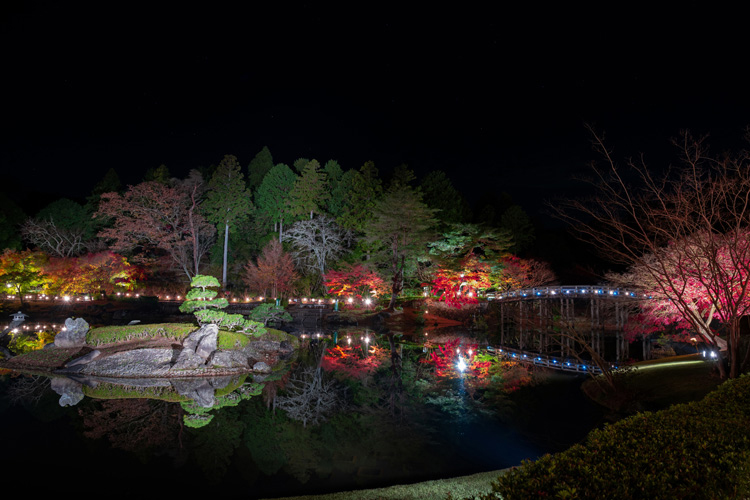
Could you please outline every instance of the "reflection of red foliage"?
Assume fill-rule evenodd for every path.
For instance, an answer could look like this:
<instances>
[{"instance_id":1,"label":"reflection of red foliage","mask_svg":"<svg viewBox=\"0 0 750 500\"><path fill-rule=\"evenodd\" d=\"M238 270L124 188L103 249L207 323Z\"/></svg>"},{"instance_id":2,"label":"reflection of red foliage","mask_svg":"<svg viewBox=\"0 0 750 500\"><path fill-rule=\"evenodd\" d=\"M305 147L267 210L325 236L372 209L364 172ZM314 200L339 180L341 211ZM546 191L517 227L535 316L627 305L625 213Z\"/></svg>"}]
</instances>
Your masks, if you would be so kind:
<instances>
[{"instance_id":1,"label":"reflection of red foliage","mask_svg":"<svg viewBox=\"0 0 750 500\"><path fill-rule=\"evenodd\" d=\"M327 353L323 358L321 366L325 371L335 371L352 378L362 379L371 374L380 367L386 357L386 350L375 345L370 347L367 355L364 354L362 345L349 346L343 347L338 345L331 349L327 349Z\"/></svg>"},{"instance_id":2,"label":"reflection of red foliage","mask_svg":"<svg viewBox=\"0 0 750 500\"><path fill-rule=\"evenodd\" d=\"M455 376L458 374L457 365L461 357L466 364L466 369L462 372L466 375L470 375L479 377L486 376L489 370L491 362L480 362L475 359L477 344L468 345L461 348L460 344L460 339L455 339L442 344L437 345L437 349L431 352L429 358L425 362L434 365L436 376L443 377Z\"/></svg>"}]
</instances>

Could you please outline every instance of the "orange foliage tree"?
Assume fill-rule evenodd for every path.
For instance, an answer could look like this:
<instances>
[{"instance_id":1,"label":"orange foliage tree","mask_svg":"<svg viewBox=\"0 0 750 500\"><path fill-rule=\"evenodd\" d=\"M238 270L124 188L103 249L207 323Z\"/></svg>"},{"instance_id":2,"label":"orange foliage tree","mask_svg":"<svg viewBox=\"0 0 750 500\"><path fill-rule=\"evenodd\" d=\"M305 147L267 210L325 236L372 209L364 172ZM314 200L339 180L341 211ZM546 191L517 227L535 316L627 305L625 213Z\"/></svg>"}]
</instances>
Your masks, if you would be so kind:
<instances>
[{"instance_id":1,"label":"orange foliage tree","mask_svg":"<svg viewBox=\"0 0 750 500\"><path fill-rule=\"evenodd\" d=\"M132 290L138 282L145 280L145 274L142 268L130 264L125 257L113 252L100 252L73 258L50 258L45 267L45 272L50 278L49 288L51 292L63 294L104 293L112 293L119 290Z\"/></svg>"}]
</instances>

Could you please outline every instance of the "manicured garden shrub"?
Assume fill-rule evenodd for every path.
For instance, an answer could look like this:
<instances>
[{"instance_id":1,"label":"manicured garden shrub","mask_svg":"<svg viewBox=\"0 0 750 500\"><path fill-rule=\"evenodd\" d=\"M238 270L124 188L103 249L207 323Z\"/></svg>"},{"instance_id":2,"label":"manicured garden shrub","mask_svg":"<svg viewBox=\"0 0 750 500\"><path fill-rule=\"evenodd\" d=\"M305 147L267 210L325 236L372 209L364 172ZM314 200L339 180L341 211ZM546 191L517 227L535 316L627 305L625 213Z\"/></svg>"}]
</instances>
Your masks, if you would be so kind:
<instances>
[{"instance_id":1,"label":"manicured garden shrub","mask_svg":"<svg viewBox=\"0 0 750 500\"><path fill-rule=\"evenodd\" d=\"M747 498L750 493L750 375L728 381L701 401L679 405L654 413L644 412L591 432L585 442L574 446L564 452L545 456L534 462L528 461L502 475L493 484L493 493L481 498L494 500L496 492L505 500L540 498L579 499L720 499Z\"/></svg>"}]
</instances>

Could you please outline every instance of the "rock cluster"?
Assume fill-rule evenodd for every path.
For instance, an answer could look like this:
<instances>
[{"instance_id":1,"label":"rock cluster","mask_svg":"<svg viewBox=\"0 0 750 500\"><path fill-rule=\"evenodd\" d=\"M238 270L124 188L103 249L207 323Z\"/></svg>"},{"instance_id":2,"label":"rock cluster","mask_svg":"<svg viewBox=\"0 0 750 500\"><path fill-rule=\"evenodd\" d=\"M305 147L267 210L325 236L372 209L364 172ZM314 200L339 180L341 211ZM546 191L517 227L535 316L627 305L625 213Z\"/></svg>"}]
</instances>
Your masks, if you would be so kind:
<instances>
[{"instance_id":1,"label":"rock cluster","mask_svg":"<svg viewBox=\"0 0 750 500\"><path fill-rule=\"evenodd\" d=\"M250 342L248 346L241 350L218 350L218 326L214 324L206 324L190 334L183 342L181 347L140 348L103 355L97 349L67 363L59 373L121 378L156 377L180 377L205 376L216 374L256 372L261 373L269 373L274 360L292 353L293 349L290 343L285 341L260 341ZM85 345L85 333L89 328L81 318L77 320L66 320L66 330L56 337L55 346L60 347L65 346L76 347ZM58 346L57 339L61 334L66 334Z\"/></svg>"}]
</instances>

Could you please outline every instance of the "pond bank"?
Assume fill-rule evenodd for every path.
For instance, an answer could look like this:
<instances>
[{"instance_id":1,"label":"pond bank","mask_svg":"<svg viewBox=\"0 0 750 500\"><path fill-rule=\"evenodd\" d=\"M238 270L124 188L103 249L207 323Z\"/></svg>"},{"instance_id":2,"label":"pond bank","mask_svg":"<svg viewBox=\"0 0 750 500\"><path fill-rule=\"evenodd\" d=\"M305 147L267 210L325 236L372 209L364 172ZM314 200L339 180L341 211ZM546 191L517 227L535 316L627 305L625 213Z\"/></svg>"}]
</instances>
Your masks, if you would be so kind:
<instances>
[{"instance_id":1,"label":"pond bank","mask_svg":"<svg viewBox=\"0 0 750 500\"><path fill-rule=\"evenodd\" d=\"M274 500L412 500L452 498L454 499L473 498L479 495L491 493L491 482L510 469L502 469L453 478L427 481L412 484L396 485L388 487L332 493L328 494L286 497L282 497Z\"/></svg>"}]
</instances>

